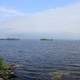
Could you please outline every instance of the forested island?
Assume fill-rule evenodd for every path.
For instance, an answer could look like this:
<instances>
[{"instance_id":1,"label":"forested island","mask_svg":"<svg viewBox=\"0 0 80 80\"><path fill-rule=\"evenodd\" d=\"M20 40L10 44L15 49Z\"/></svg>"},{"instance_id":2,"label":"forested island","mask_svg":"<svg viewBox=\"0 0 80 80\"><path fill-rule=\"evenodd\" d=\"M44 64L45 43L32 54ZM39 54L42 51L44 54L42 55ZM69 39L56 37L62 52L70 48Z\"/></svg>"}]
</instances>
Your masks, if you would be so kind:
<instances>
[{"instance_id":1,"label":"forested island","mask_svg":"<svg viewBox=\"0 0 80 80\"><path fill-rule=\"evenodd\" d=\"M0 38L0 40L21 40L18 38Z\"/></svg>"},{"instance_id":2,"label":"forested island","mask_svg":"<svg viewBox=\"0 0 80 80\"><path fill-rule=\"evenodd\" d=\"M41 38L43 39L39 39L42 41L53 41L53 39Z\"/></svg>"}]
</instances>

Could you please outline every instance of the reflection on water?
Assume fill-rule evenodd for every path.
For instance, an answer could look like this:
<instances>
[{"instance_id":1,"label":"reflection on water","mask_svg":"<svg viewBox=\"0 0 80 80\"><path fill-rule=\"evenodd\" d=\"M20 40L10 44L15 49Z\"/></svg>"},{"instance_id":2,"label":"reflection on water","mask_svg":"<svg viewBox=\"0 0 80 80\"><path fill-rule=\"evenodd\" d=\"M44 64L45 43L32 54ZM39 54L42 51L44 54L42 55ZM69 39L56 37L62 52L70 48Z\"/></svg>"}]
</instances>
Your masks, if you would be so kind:
<instances>
[{"instance_id":1,"label":"reflection on water","mask_svg":"<svg viewBox=\"0 0 80 80\"><path fill-rule=\"evenodd\" d=\"M80 41L65 41L61 40L47 41L31 40L22 40L18 41L0 41L0 55L4 57L7 62L12 64L14 63L20 66L17 68L16 68L15 72L18 77L19 80L51 80L51 76L50 73L52 73L56 71L56 70L60 70L75 71L79 71L80 69Z\"/></svg>"}]
</instances>

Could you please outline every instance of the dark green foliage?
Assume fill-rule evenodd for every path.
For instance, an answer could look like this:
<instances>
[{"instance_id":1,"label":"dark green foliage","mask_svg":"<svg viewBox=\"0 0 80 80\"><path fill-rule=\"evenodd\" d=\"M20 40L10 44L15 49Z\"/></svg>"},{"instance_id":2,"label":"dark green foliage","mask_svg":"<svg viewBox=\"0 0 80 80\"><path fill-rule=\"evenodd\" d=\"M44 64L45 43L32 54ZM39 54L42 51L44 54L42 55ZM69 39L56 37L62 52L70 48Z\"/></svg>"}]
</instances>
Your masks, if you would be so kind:
<instances>
[{"instance_id":1,"label":"dark green foliage","mask_svg":"<svg viewBox=\"0 0 80 80\"><path fill-rule=\"evenodd\" d=\"M6 64L4 60L2 59L4 58L0 58L0 77L4 79L5 80L9 80L10 74L11 74L11 70L9 68L11 67L7 64Z\"/></svg>"}]
</instances>

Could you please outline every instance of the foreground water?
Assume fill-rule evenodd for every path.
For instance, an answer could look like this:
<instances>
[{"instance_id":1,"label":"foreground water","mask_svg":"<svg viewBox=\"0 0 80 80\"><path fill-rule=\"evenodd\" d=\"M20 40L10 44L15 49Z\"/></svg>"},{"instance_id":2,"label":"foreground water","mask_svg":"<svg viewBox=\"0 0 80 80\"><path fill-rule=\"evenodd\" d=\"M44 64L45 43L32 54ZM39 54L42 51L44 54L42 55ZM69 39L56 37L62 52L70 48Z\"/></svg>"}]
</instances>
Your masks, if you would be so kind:
<instances>
[{"instance_id":1,"label":"foreground water","mask_svg":"<svg viewBox=\"0 0 80 80\"><path fill-rule=\"evenodd\" d=\"M20 65L18 66L20 67L16 68L15 73L18 77L19 78L15 80L50 80L51 78L50 72L51 73L57 70L68 70L66 71L73 70L78 70L79 72L80 68L80 41L76 40L75 41L61 40L48 41L32 40L27 40L11 41L3 40L5 41L0 41L0 54L8 63L13 64Z\"/></svg>"}]
</instances>

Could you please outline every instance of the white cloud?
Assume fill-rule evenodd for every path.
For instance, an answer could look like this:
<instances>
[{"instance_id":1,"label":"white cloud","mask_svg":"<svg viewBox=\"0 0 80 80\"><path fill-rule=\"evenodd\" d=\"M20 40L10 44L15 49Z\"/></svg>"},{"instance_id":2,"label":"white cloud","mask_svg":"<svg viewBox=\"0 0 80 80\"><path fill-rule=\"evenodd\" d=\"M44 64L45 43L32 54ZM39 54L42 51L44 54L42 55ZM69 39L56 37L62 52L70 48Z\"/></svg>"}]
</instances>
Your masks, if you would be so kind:
<instances>
[{"instance_id":1,"label":"white cloud","mask_svg":"<svg viewBox=\"0 0 80 80\"><path fill-rule=\"evenodd\" d=\"M20 33L41 33L50 34L54 34L58 37L61 37L59 36L64 37L62 36L66 37L64 36L71 38L69 37L76 38L80 37L80 3L76 3L78 4L74 4L67 6L59 8L53 9L48 10L34 14L30 16L31 15L27 16L20 16L20 15L15 17L14 19L11 19L7 21L2 22L0 25L3 26L4 29L6 27L9 31L15 33L13 32ZM3 12L7 12L13 14L20 14L15 11L14 10L10 11L3 9L2 8Z\"/></svg>"},{"instance_id":2,"label":"white cloud","mask_svg":"<svg viewBox=\"0 0 80 80\"><path fill-rule=\"evenodd\" d=\"M4 17L5 19L5 17L16 16L20 16L25 15L25 14L16 10L4 7L1 7L0 5L0 16Z\"/></svg>"}]
</instances>

